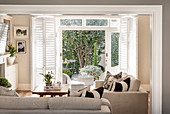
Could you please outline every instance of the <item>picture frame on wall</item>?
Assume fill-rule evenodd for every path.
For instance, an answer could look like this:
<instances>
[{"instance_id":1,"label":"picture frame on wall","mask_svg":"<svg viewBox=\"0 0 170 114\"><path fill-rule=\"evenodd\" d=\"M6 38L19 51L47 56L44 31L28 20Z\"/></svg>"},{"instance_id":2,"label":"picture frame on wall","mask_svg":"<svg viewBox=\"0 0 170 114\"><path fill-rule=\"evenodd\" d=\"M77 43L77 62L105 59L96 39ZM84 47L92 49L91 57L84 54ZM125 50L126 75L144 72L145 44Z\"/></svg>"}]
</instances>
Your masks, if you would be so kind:
<instances>
[{"instance_id":1,"label":"picture frame on wall","mask_svg":"<svg viewBox=\"0 0 170 114\"><path fill-rule=\"evenodd\" d=\"M22 54L26 53L26 41L22 40L23 41L17 41L17 53L24 53Z\"/></svg>"},{"instance_id":2,"label":"picture frame on wall","mask_svg":"<svg viewBox=\"0 0 170 114\"><path fill-rule=\"evenodd\" d=\"M14 26L14 38L29 38L29 27L27 26Z\"/></svg>"}]
</instances>

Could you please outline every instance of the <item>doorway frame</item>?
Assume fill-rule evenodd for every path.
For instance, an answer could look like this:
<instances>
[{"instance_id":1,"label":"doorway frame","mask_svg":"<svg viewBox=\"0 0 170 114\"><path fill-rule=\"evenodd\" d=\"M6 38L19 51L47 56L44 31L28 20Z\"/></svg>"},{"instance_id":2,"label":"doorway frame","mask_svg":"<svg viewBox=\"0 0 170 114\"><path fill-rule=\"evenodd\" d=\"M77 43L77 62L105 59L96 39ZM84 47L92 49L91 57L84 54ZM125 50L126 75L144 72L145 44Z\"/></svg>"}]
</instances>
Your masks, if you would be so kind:
<instances>
[{"instance_id":1,"label":"doorway frame","mask_svg":"<svg viewBox=\"0 0 170 114\"><path fill-rule=\"evenodd\" d=\"M152 41L151 46L151 58L150 56L151 62L150 66L151 70L150 81L151 101L151 113L154 114L161 114L162 112L162 5L0 5L0 13L3 14L53 14L57 15L64 14L92 14L100 15L101 14L109 15L120 14L147 14L151 15L151 31L150 36L151 36L150 40ZM31 64L30 69L31 67L31 74L33 69Z\"/></svg>"}]
</instances>

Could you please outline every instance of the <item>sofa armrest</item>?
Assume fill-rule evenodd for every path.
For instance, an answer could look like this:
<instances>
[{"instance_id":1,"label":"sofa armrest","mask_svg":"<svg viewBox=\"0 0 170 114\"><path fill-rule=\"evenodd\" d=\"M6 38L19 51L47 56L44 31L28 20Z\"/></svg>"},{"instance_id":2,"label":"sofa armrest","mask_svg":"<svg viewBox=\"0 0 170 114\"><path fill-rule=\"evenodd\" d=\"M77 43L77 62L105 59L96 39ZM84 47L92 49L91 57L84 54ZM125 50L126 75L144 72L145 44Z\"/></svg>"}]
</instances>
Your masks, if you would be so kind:
<instances>
[{"instance_id":1,"label":"sofa armrest","mask_svg":"<svg viewBox=\"0 0 170 114\"><path fill-rule=\"evenodd\" d=\"M104 81L105 80L95 80L95 88L103 87Z\"/></svg>"},{"instance_id":2,"label":"sofa armrest","mask_svg":"<svg viewBox=\"0 0 170 114\"><path fill-rule=\"evenodd\" d=\"M112 106L112 114L147 114L148 112L148 93L145 91L141 89L138 91L119 92L115 92L109 91L105 89L102 97L108 99L110 102Z\"/></svg>"}]
</instances>

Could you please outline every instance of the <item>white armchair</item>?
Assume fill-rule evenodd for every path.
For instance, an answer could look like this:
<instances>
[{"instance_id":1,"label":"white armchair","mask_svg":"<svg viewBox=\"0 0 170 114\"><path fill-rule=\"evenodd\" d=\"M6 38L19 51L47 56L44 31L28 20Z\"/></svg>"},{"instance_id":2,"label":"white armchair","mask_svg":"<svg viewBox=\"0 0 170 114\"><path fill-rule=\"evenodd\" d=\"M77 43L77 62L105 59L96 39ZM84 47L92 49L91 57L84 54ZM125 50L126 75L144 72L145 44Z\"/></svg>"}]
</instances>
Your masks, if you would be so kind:
<instances>
[{"instance_id":1,"label":"white armchair","mask_svg":"<svg viewBox=\"0 0 170 114\"><path fill-rule=\"evenodd\" d=\"M72 90L76 91L84 88L85 84L84 82L78 81L72 81L68 75L64 73L63 74L63 84L70 84L71 86L71 90Z\"/></svg>"}]
</instances>

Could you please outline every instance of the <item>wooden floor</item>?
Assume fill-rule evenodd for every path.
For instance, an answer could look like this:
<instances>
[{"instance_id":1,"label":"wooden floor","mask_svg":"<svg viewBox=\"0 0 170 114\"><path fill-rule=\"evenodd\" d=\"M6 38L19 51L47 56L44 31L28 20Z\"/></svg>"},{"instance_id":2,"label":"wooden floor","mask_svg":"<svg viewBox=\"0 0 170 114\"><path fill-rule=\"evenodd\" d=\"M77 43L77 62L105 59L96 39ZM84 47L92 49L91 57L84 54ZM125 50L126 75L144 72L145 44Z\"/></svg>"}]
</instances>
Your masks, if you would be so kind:
<instances>
[{"instance_id":1,"label":"wooden floor","mask_svg":"<svg viewBox=\"0 0 170 114\"><path fill-rule=\"evenodd\" d=\"M32 96L32 92L30 91L25 91L17 90L17 92L20 96L21 97L25 97Z\"/></svg>"},{"instance_id":2,"label":"wooden floor","mask_svg":"<svg viewBox=\"0 0 170 114\"><path fill-rule=\"evenodd\" d=\"M34 94L33 95L31 91L17 91L20 96L23 97L39 97L39 95ZM148 114L150 114L150 92L148 92Z\"/></svg>"}]
</instances>

